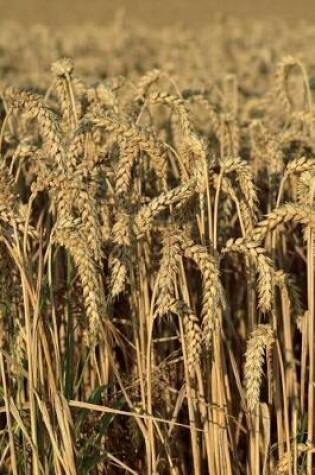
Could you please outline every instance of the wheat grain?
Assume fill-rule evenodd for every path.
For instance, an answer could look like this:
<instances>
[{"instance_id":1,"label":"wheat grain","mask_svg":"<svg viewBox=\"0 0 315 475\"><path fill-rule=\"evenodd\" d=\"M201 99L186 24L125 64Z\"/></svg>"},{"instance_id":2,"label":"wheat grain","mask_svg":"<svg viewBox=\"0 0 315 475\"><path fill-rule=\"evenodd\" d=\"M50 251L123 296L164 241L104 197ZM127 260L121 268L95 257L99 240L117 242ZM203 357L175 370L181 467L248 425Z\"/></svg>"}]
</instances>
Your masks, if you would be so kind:
<instances>
[{"instance_id":1,"label":"wheat grain","mask_svg":"<svg viewBox=\"0 0 315 475\"><path fill-rule=\"evenodd\" d=\"M246 405L249 411L253 411L259 402L260 389L263 369L264 351L269 349L272 343L274 338L272 329L270 325L264 325L260 324L257 329L253 331L247 343L247 346L245 358L245 369L244 367L245 379Z\"/></svg>"},{"instance_id":2,"label":"wheat grain","mask_svg":"<svg viewBox=\"0 0 315 475\"><path fill-rule=\"evenodd\" d=\"M299 206L293 203L288 203L270 213L265 220L259 222L256 227L252 232L251 239L255 241L262 241L266 236L270 232L275 230L281 225L286 223L292 221L299 224L308 225L314 220L313 210L307 206Z\"/></svg>"},{"instance_id":3,"label":"wheat grain","mask_svg":"<svg viewBox=\"0 0 315 475\"><path fill-rule=\"evenodd\" d=\"M213 258L203 246L197 244L186 235L184 235L182 241L183 253L185 257L194 261L200 270L202 275L203 283L202 314L202 333L203 341L208 349L212 344L213 333L217 327L219 322L218 317L218 307L222 293L221 284L219 278L219 272L216 264Z\"/></svg>"},{"instance_id":4,"label":"wheat grain","mask_svg":"<svg viewBox=\"0 0 315 475\"><path fill-rule=\"evenodd\" d=\"M235 240L230 240L226 243L226 247L222 251L222 253L235 252L241 253L248 257L255 265L259 274L258 281L259 307L263 312L267 312L271 310L272 302L272 264L270 259L266 256L266 252L264 248L258 246L256 242L250 241L245 238L239 238Z\"/></svg>"}]
</instances>

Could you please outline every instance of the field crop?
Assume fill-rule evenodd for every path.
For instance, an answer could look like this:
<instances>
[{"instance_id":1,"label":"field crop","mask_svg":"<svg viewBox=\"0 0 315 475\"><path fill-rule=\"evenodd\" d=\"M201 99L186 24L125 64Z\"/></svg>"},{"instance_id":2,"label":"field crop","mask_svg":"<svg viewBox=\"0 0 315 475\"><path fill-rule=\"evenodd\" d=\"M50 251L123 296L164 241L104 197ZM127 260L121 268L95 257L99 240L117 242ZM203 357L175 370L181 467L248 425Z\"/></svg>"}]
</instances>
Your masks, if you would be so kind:
<instances>
[{"instance_id":1,"label":"field crop","mask_svg":"<svg viewBox=\"0 0 315 475\"><path fill-rule=\"evenodd\" d=\"M315 28L304 23L291 30L280 21L247 23L219 17L208 27L197 32L176 28L154 31L118 19L111 27L66 28L55 31L39 26L27 30L13 24L1 26L0 37L0 473L43 475L55 474L240 475L310 475L314 473L315 432L315 259L315 132L313 96L315 67Z\"/></svg>"}]
</instances>

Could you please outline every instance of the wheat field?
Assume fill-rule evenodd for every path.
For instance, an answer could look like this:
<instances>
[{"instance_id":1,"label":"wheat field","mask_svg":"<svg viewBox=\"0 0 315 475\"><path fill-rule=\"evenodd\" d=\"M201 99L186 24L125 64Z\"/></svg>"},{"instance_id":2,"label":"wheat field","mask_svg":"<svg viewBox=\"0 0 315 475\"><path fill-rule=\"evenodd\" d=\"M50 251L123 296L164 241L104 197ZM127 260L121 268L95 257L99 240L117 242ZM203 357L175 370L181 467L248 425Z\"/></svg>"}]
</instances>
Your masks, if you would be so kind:
<instances>
[{"instance_id":1,"label":"wheat field","mask_svg":"<svg viewBox=\"0 0 315 475\"><path fill-rule=\"evenodd\" d=\"M0 473L18 475L132 474L147 475L310 475L315 472L315 261L315 105L315 26L306 23L290 28L280 20L248 22L220 17L198 31L175 27L156 30L118 18L109 27L22 27L13 23L1 25L0 36Z\"/></svg>"}]
</instances>

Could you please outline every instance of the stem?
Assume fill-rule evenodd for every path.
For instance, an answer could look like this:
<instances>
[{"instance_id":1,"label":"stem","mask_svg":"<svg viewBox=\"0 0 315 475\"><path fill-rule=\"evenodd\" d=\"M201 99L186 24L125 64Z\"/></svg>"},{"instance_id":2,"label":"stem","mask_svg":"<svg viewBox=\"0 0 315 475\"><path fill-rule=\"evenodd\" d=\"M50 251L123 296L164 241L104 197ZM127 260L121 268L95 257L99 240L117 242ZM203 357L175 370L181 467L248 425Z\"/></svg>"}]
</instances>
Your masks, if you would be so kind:
<instances>
[{"instance_id":1,"label":"stem","mask_svg":"<svg viewBox=\"0 0 315 475\"><path fill-rule=\"evenodd\" d=\"M308 438L310 442L313 442L314 432L314 331L315 327L314 322L314 294L315 290L314 283L314 255L313 251L314 241L313 229L310 226L309 233L307 250L308 260L307 258L308 266L307 264L308 272L308 296L309 318L308 328L309 342L309 365L308 398ZM313 453L308 450L307 459L307 473L312 474L312 467Z\"/></svg>"},{"instance_id":2,"label":"stem","mask_svg":"<svg viewBox=\"0 0 315 475\"><path fill-rule=\"evenodd\" d=\"M218 181L217 190L216 190L214 206L214 216L213 223L214 227L213 234L213 245L215 251L217 248L217 244L218 224L218 211L219 203L220 191L223 174L223 170L221 170Z\"/></svg>"},{"instance_id":3,"label":"stem","mask_svg":"<svg viewBox=\"0 0 315 475\"><path fill-rule=\"evenodd\" d=\"M314 235L313 226L310 224L308 234L307 257L307 274L308 296L309 318L308 332L309 338L309 371L308 394L308 438L310 442L313 442L314 432L314 355L314 332L315 328L314 295L315 290L314 279ZM312 471L313 452L308 450L307 457L307 473L311 475ZM315 183L313 183L310 190L310 204L313 205L315 189Z\"/></svg>"},{"instance_id":4,"label":"stem","mask_svg":"<svg viewBox=\"0 0 315 475\"><path fill-rule=\"evenodd\" d=\"M17 465L16 460L16 455L14 443L12 424L11 419L11 415L9 405L8 393L6 380L5 369L2 351L0 349L0 369L3 388L4 396L4 401L6 414L7 426L11 456L10 460L12 464L12 471L13 475L18 475Z\"/></svg>"},{"instance_id":5,"label":"stem","mask_svg":"<svg viewBox=\"0 0 315 475\"><path fill-rule=\"evenodd\" d=\"M185 337L181 318L179 318L179 325L182 344L183 357L184 361L184 369L185 373L186 387L188 407L190 427L191 439L192 451L193 457L194 475L201 475L200 466L200 456L198 440L197 436L195 414L193 404L192 392L188 371L186 350L185 345Z\"/></svg>"},{"instance_id":6,"label":"stem","mask_svg":"<svg viewBox=\"0 0 315 475\"><path fill-rule=\"evenodd\" d=\"M74 123L76 128L78 124L77 110L76 112L75 101L72 87L71 80L69 74L66 74L66 79L68 86L70 100L74 118Z\"/></svg>"}]
</instances>

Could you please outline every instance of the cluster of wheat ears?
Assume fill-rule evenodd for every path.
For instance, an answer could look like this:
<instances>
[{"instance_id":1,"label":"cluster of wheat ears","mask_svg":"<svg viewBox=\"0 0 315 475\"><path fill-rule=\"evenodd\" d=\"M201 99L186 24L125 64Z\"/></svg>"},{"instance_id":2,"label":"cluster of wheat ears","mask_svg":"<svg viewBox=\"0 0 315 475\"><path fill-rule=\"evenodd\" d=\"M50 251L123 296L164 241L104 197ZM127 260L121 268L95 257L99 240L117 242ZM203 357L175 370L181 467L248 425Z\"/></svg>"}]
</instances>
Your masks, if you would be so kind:
<instances>
[{"instance_id":1,"label":"cluster of wheat ears","mask_svg":"<svg viewBox=\"0 0 315 475\"><path fill-rule=\"evenodd\" d=\"M49 474L246 475L313 474L315 429L314 195L315 191L315 132L310 51L283 56L285 42L268 42L268 26L259 26L246 35L238 24L220 19L210 32L198 37L183 31L176 35L123 28L119 22L101 36L99 29L85 30L86 40L72 32L61 39L40 28L19 37L11 24L0 38L0 473L48 475ZM298 36L290 37L292 49L297 51L303 42ZM274 36L285 37L281 25L275 24ZM70 51L74 59L59 57Z\"/></svg>"}]
</instances>

